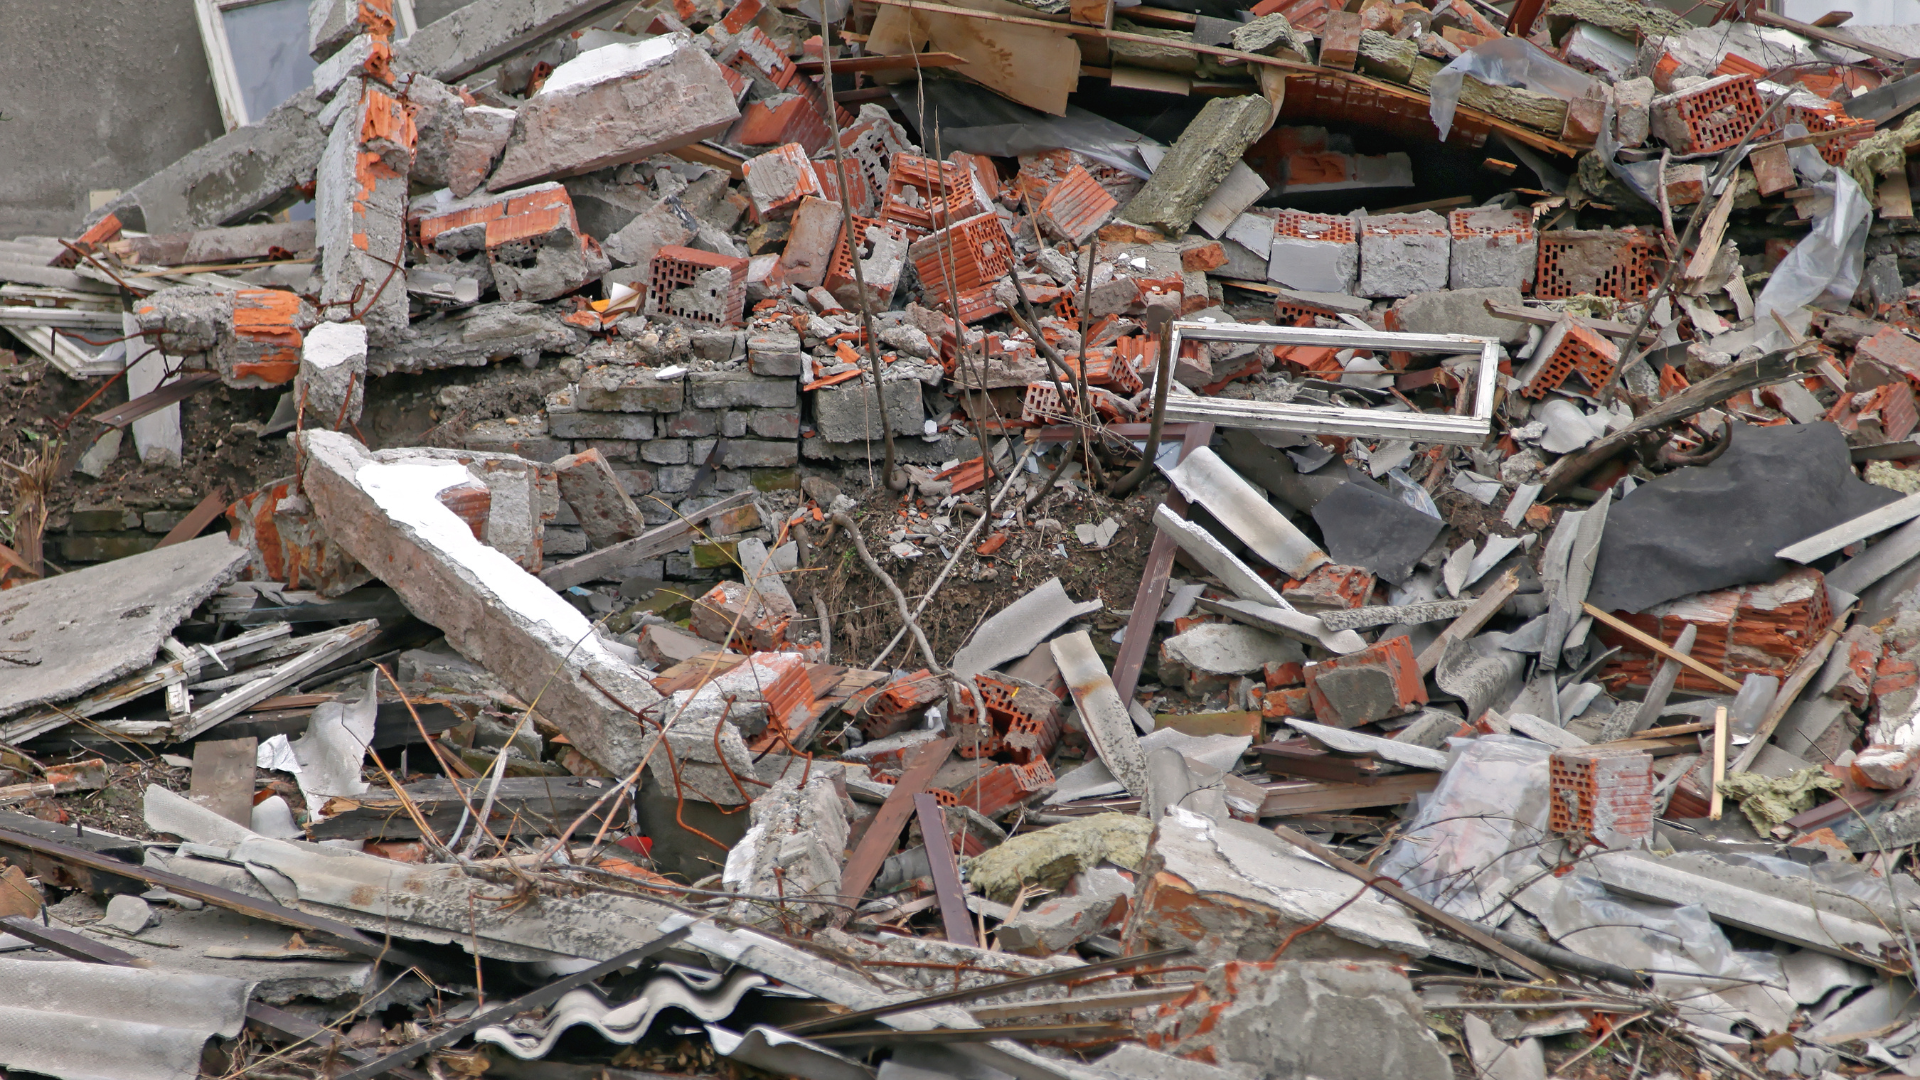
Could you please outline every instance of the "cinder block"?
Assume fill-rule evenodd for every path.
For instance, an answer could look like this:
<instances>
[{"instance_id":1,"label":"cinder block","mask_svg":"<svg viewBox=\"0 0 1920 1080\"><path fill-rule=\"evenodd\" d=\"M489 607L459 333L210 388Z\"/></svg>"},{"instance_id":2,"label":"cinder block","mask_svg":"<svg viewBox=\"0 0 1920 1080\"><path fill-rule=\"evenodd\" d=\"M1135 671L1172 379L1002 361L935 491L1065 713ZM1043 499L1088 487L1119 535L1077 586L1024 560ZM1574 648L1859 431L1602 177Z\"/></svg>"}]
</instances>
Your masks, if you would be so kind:
<instances>
[{"instance_id":1,"label":"cinder block","mask_svg":"<svg viewBox=\"0 0 1920 1080\"><path fill-rule=\"evenodd\" d=\"M804 371L804 355L799 335L790 327L777 325L758 326L750 332L747 342L748 369L755 375L765 377L798 377Z\"/></svg>"},{"instance_id":2,"label":"cinder block","mask_svg":"<svg viewBox=\"0 0 1920 1080\"><path fill-rule=\"evenodd\" d=\"M748 430L760 438L793 440L799 438L800 422L800 410L796 409L764 409L751 411L747 417Z\"/></svg>"},{"instance_id":3,"label":"cinder block","mask_svg":"<svg viewBox=\"0 0 1920 1080\"><path fill-rule=\"evenodd\" d=\"M1319 722L1345 729L1415 711L1429 699L1408 638L1403 634L1350 655L1308 665L1305 669L1305 682Z\"/></svg>"},{"instance_id":4,"label":"cinder block","mask_svg":"<svg viewBox=\"0 0 1920 1080\"><path fill-rule=\"evenodd\" d=\"M792 407L798 405L798 383L792 378L762 378L745 371L716 371L712 372L694 372L688 376L690 403L697 408L720 409L738 407Z\"/></svg>"},{"instance_id":5,"label":"cinder block","mask_svg":"<svg viewBox=\"0 0 1920 1080\"><path fill-rule=\"evenodd\" d=\"M712 410L686 409L677 413L660 418L660 437L665 438L692 438L709 437L720 433L720 413Z\"/></svg>"},{"instance_id":6,"label":"cinder block","mask_svg":"<svg viewBox=\"0 0 1920 1080\"><path fill-rule=\"evenodd\" d=\"M677 413L683 408L685 396L684 380L658 380L651 369L604 366L590 370L577 385L574 396L575 407L584 411Z\"/></svg>"},{"instance_id":7,"label":"cinder block","mask_svg":"<svg viewBox=\"0 0 1920 1080\"><path fill-rule=\"evenodd\" d=\"M812 392L814 426L821 437L830 442L849 443L877 440L884 438L878 399L865 379L861 378ZM896 434L920 434L925 418L921 382L913 379L892 379L885 382L888 419Z\"/></svg>"},{"instance_id":8,"label":"cinder block","mask_svg":"<svg viewBox=\"0 0 1920 1080\"><path fill-rule=\"evenodd\" d=\"M484 452L511 454L534 461L549 462L573 452L570 444L566 439L551 437L544 418L537 415L516 418L520 423L510 424L504 419L492 419L478 422L470 428L463 443L465 449Z\"/></svg>"},{"instance_id":9,"label":"cinder block","mask_svg":"<svg viewBox=\"0 0 1920 1080\"><path fill-rule=\"evenodd\" d=\"M1449 288L1454 289L1506 287L1528 290L1532 287L1537 261L1536 235L1530 212L1523 209L1472 208L1452 211L1449 215L1450 253Z\"/></svg>"},{"instance_id":10,"label":"cinder block","mask_svg":"<svg viewBox=\"0 0 1920 1080\"><path fill-rule=\"evenodd\" d=\"M1354 291L1360 267L1360 250L1353 221L1348 217L1283 210L1276 220L1269 257L1268 280L1290 288L1310 292L1350 294Z\"/></svg>"},{"instance_id":11,"label":"cinder block","mask_svg":"<svg viewBox=\"0 0 1920 1080\"><path fill-rule=\"evenodd\" d=\"M656 425L654 416L645 414L606 412L572 411L570 412L549 412L548 423L549 430L555 437L574 439L650 440L656 436Z\"/></svg>"},{"instance_id":12,"label":"cinder block","mask_svg":"<svg viewBox=\"0 0 1920 1080\"><path fill-rule=\"evenodd\" d=\"M651 463L665 465L683 465L689 462L691 454L691 441L683 439L669 439L664 438L653 440L641 445L639 451L641 460Z\"/></svg>"},{"instance_id":13,"label":"cinder block","mask_svg":"<svg viewBox=\"0 0 1920 1080\"><path fill-rule=\"evenodd\" d=\"M798 443L791 440L778 441L773 440L737 439L728 441L724 462L731 469L788 467L798 463ZM750 478L742 478L746 482L750 482Z\"/></svg>"},{"instance_id":14,"label":"cinder block","mask_svg":"<svg viewBox=\"0 0 1920 1080\"><path fill-rule=\"evenodd\" d=\"M1359 295L1369 297L1400 297L1448 288L1451 243L1446 219L1429 210L1413 214L1369 216L1361 222Z\"/></svg>"}]
</instances>

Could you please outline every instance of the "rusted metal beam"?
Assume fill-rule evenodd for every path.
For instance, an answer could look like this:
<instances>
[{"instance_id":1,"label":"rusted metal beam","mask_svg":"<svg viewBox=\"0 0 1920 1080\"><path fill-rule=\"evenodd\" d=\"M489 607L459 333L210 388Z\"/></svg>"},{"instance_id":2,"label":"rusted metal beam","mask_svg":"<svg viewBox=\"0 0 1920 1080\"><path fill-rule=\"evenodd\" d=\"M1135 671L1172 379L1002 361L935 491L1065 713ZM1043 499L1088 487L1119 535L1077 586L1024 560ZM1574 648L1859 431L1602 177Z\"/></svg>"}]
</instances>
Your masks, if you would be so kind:
<instances>
[{"instance_id":1,"label":"rusted metal beam","mask_svg":"<svg viewBox=\"0 0 1920 1080\"><path fill-rule=\"evenodd\" d=\"M924 791L936 772L945 762L958 742L957 738L944 738L923 745L907 770L875 815L843 871L841 888L843 905L833 915L833 924L840 928L849 920L893 846L913 809L913 796Z\"/></svg>"},{"instance_id":2,"label":"rusted metal beam","mask_svg":"<svg viewBox=\"0 0 1920 1080\"><path fill-rule=\"evenodd\" d=\"M943 810L933 795L923 792L913 795L913 802L922 833L936 895L940 907L947 940L951 943L973 947L980 946L963 894L950 836L947 830Z\"/></svg>"}]
</instances>

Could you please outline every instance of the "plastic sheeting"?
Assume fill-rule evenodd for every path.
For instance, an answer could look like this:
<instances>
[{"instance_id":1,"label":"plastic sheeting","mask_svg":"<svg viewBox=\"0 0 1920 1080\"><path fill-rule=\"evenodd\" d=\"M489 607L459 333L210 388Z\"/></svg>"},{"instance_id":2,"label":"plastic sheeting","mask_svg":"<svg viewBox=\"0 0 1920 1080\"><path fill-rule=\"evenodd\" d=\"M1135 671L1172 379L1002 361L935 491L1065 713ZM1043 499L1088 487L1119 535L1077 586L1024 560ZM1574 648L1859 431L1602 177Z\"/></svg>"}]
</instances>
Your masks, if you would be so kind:
<instances>
[{"instance_id":1,"label":"plastic sheeting","mask_svg":"<svg viewBox=\"0 0 1920 1080\"><path fill-rule=\"evenodd\" d=\"M1780 263L1754 302L1755 325L1774 327L1761 344L1768 349L1784 348L1790 344L1773 319L1775 312L1784 317L1811 303L1845 311L1859 285L1864 263L1864 248L1872 215L1868 200L1851 176L1828 165L1811 145L1790 148L1790 159L1802 182L1832 201L1824 212L1816 212L1809 234L1797 243ZM1803 125L1788 124L1785 131L1790 138L1807 134Z\"/></svg>"},{"instance_id":2,"label":"plastic sheeting","mask_svg":"<svg viewBox=\"0 0 1920 1080\"><path fill-rule=\"evenodd\" d=\"M1547 838L1550 791L1548 760L1552 748L1534 740L1504 735L1491 735L1459 744L1453 761L1432 793L1421 803L1419 812L1379 866L1382 874L1400 881L1411 892L1453 914L1483 921L1506 904L1511 893L1525 885L1540 864L1539 844Z\"/></svg>"},{"instance_id":3,"label":"plastic sheeting","mask_svg":"<svg viewBox=\"0 0 1920 1080\"><path fill-rule=\"evenodd\" d=\"M956 151L1001 156L1014 156L1068 148L1146 180L1151 174L1140 147L1166 149L1154 139L1070 104L1062 116L1053 116L1015 103L972 84L930 74L917 82L899 83L894 92L899 109L913 122L921 126L921 140L931 154L936 147L942 156Z\"/></svg>"},{"instance_id":4,"label":"plastic sheeting","mask_svg":"<svg viewBox=\"0 0 1920 1080\"><path fill-rule=\"evenodd\" d=\"M1503 37L1484 42L1464 52L1433 77L1430 88L1430 114L1443 141L1448 136L1461 94L1464 80L1469 75L1490 86L1521 87L1565 100L1572 100L1583 96L1599 85L1594 79L1566 65L1524 39Z\"/></svg>"}]
</instances>

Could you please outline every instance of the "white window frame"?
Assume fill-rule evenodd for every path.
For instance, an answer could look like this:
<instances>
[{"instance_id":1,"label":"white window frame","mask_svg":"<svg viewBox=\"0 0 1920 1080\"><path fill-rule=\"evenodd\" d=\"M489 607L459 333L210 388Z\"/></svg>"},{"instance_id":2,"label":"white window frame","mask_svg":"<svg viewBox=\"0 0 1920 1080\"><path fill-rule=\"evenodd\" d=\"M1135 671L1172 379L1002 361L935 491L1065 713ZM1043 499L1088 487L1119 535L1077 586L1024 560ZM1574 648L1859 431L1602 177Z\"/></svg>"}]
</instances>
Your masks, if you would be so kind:
<instances>
[{"instance_id":1,"label":"white window frame","mask_svg":"<svg viewBox=\"0 0 1920 1080\"><path fill-rule=\"evenodd\" d=\"M1257 324L1178 321L1172 323L1170 347L1177 358L1183 340L1280 345L1308 345L1379 350L1480 355L1471 415L1464 416L1251 401L1199 396L1176 383L1170 387L1165 416L1167 421L1210 422L1222 427L1405 440L1479 446L1490 433L1501 346L1497 339L1479 336L1269 326Z\"/></svg>"},{"instance_id":2,"label":"white window frame","mask_svg":"<svg viewBox=\"0 0 1920 1080\"><path fill-rule=\"evenodd\" d=\"M227 132L261 120L248 114L230 43L225 33L224 14L229 10L257 5L270 0L194 0L196 15L219 105ZM415 30L412 0L393 0L396 40L403 40Z\"/></svg>"}]
</instances>

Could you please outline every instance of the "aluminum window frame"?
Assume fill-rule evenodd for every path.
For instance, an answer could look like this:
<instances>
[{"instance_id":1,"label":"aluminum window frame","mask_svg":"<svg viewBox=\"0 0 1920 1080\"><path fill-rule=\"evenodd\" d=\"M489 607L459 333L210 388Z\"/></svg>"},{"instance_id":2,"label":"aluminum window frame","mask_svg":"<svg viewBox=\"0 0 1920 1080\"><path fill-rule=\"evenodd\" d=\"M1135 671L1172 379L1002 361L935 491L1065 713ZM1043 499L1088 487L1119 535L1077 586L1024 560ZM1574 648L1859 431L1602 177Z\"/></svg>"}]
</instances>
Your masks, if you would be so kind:
<instances>
[{"instance_id":1,"label":"aluminum window frame","mask_svg":"<svg viewBox=\"0 0 1920 1080\"><path fill-rule=\"evenodd\" d=\"M230 132L264 118L249 116L223 17L228 11L267 3L272 0L194 0L195 13L225 128ZM409 36L416 28L412 0L393 0L396 42Z\"/></svg>"},{"instance_id":2,"label":"aluminum window frame","mask_svg":"<svg viewBox=\"0 0 1920 1080\"><path fill-rule=\"evenodd\" d=\"M1185 340L1264 345L1305 345L1461 355L1478 353L1478 374L1470 416L1392 412L1372 409L1261 402L1200 396L1176 384L1170 387L1165 416L1167 421L1208 422L1224 427L1319 435L1333 435L1443 443L1453 445L1479 445L1491 434L1494 396L1502 347L1498 338L1452 334L1426 334L1334 328L1280 327L1261 324L1185 321L1170 324L1170 347L1176 360Z\"/></svg>"}]
</instances>

